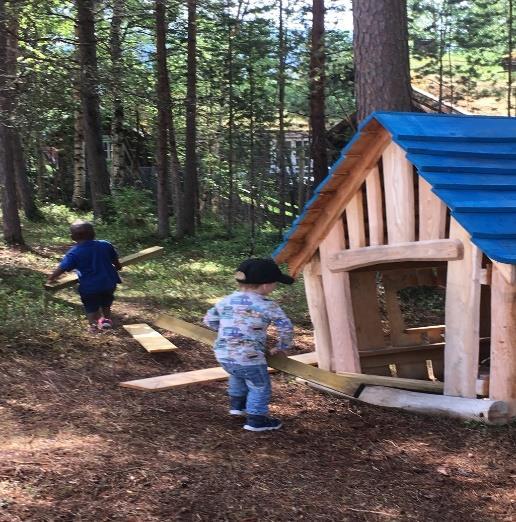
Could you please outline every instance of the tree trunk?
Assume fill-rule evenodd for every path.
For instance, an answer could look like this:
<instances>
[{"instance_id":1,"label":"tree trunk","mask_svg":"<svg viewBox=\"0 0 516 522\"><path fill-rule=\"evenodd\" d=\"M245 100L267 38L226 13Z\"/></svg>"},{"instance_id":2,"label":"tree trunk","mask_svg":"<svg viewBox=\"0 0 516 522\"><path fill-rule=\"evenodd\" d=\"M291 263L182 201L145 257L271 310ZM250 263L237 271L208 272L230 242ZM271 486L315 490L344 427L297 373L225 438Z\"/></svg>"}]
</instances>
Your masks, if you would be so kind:
<instances>
[{"instance_id":1,"label":"tree trunk","mask_svg":"<svg viewBox=\"0 0 516 522\"><path fill-rule=\"evenodd\" d=\"M512 88L513 80L513 67L512 63L513 57L513 0L508 0L508 38L507 42L508 46L508 57L507 80L507 116L511 117L512 113L512 96L513 86Z\"/></svg>"},{"instance_id":2,"label":"tree trunk","mask_svg":"<svg viewBox=\"0 0 516 522\"><path fill-rule=\"evenodd\" d=\"M42 215L35 202L33 187L30 182L27 173L27 168L24 151L19 132L15 129L11 129L11 144L13 148L13 161L15 173L15 179L20 202L27 220L35 221L41 219Z\"/></svg>"},{"instance_id":3,"label":"tree trunk","mask_svg":"<svg viewBox=\"0 0 516 522\"><path fill-rule=\"evenodd\" d=\"M280 221L279 226L281 235L286 226L286 191L287 177L285 156L286 152L285 133L285 80L286 44L284 24L284 16L283 1L279 0L279 15L278 48L279 50L278 57L278 120L279 126L277 138L277 158L279 181L279 199Z\"/></svg>"},{"instance_id":4,"label":"tree trunk","mask_svg":"<svg viewBox=\"0 0 516 522\"><path fill-rule=\"evenodd\" d=\"M94 216L98 219L105 219L108 215L108 208L106 197L110 195L110 185L106 159L104 153L102 139L102 129L99 105L97 58L94 18L94 11L96 0L76 0L77 12L77 27L79 42L79 51L81 71L81 78L80 87L82 108L84 119L84 128L86 148L86 154L91 193L91 198Z\"/></svg>"},{"instance_id":5,"label":"tree trunk","mask_svg":"<svg viewBox=\"0 0 516 522\"><path fill-rule=\"evenodd\" d=\"M228 196L226 216L226 227L228 235L233 235L234 219L234 165L235 161L234 146L234 105L233 64L233 36L234 29L231 23L228 33L228 51L227 55L228 77L228 152L227 156L228 168Z\"/></svg>"},{"instance_id":6,"label":"tree trunk","mask_svg":"<svg viewBox=\"0 0 516 522\"><path fill-rule=\"evenodd\" d=\"M185 167L184 190L184 233L191 235L195 234L195 217L197 206L197 165L196 142L196 113L197 93L196 76L197 72L196 51L196 0L188 0L188 27L187 86L186 109L186 150Z\"/></svg>"},{"instance_id":7,"label":"tree trunk","mask_svg":"<svg viewBox=\"0 0 516 522\"><path fill-rule=\"evenodd\" d=\"M121 27L124 14L124 0L113 0L113 14L111 22L110 35L110 49L112 69L112 75L111 82L113 101L113 110L111 130L112 145L111 168L111 173L112 185L116 187L124 184L126 178L125 173L126 165L125 165L123 124L124 120L124 112L121 89L122 67Z\"/></svg>"},{"instance_id":8,"label":"tree trunk","mask_svg":"<svg viewBox=\"0 0 516 522\"><path fill-rule=\"evenodd\" d=\"M10 75L7 67L8 55L7 49L8 39L8 23L6 17L6 4L4 0L0 0L0 183L3 217L2 221L4 241L8 244L24 244L18 210L14 166L12 154L12 133L14 98L14 90L13 79Z\"/></svg>"},{"instance_id":9,"label":"tree trunk","mask_svg":"<svg viewBox=\"0 0 516 522\"><path fill-rule=\"evenodd\" d=\"M20 135L15 122L14 122L16 110L16 93L12 92L12 114L13 124L9 131L10 135L8 139L12 147L12 157L15 173L15 179L19 201L28 220L36 220L42 217L35 203L34 192L28 177L24 152ZM8 77L14 81L17 77L17 60L19 52L18 43L19 22L17 9L11 3L7 12L7 23L8 27L6 57L6 65Z\"/></svg>"},{"instance_id":10,"label":"tree trunk","mask_svg":"<svg viewBox=\"0 0 516 522\"><path fill-rule=\"evenodd\" d=\"M88 202L86 192L86 169L85 146L84 140L83 117L82 111L79 104L75 111L74 118L74 140L73 163L73 177L74 181L73 188L72 203L75 208L82 210L88 209Z\"/></svg>"},{"instance_id":11,"label":"tree trunk","mask_svg":"<svg viewBox=\"0 0 516 522\"><path fill-rule=\"evenodd\" d=\"M325 119L325 56L324 33L324 15L325 11L324 0L313 0L312 23L311 53L310 60L310 116L311 138L311 154L313 162L314 188L326 177L328 171L327 144L326 140Z\"/></svg>"},{"instance_id":12,"label":"tree trunk","mask_svg":"<svg viewBox=\"0 0 516 522\"><path fill-rule=\"evenodd\" d=\"M168 190L169 182L168 184L167 124L169 117L169 107L168 103L169 91L168 73L166 61L166 7L165 0L156 0L155 7L156 31L156 52L157 82L156 87L158 107L157 136L156 158L157 166L157 199L158 221L158 235L162 238L169 236Z\"/></svg>"},{"instance_id":13,"label":"tree trunk","mask_svg":"<svg viewBox=\"0 0 516 522\"><path fill-rule=\"evenodd\" d=\"M353 40L355 63L355 88L359 121L363 119L372 112L378 110L411 111L411 95L409 65L406 0L352 0L354 25Z\"/></svg>"}]
</instances>

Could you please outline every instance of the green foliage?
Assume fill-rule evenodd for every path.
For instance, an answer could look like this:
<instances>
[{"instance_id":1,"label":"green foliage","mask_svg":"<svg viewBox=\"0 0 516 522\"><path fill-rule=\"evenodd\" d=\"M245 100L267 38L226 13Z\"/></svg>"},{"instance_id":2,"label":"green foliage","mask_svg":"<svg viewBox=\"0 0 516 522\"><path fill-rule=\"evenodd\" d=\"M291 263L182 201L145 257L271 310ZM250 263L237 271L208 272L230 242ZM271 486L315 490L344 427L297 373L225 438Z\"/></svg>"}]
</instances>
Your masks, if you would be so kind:
<instances>
[{"instance_id":1,"label":"green foliage","mask_svg":"<svg viewBox=\"0 0 516 522\"><path fill-rule=\"evenodd\" d=\"M144 229L148 229L155 225L155 207L151 191L127 187L117 189L109 199L109 205L112 211L112 219L115 224L128 227L128 233L139 227Z\"/></svg>"}]
</instances>

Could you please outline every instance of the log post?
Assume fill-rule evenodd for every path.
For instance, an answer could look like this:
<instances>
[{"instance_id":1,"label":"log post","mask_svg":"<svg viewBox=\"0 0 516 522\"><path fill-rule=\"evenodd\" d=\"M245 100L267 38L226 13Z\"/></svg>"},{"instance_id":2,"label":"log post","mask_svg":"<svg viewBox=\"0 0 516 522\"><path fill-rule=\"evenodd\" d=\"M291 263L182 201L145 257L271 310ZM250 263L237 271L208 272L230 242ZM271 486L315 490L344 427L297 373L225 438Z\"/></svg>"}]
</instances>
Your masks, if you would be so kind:
<instances>
[{"instance_id":1,"label":"log post","mask_svg":"<svg viewBox=\"0 0 516 522\"><path fill-rule=\"evenodd\" d=\"M479 352L480 295L481 289L480 280L482 253L471 241L468 233L452 218L450 226L450 239L459 239L463 244L464 252L463 259L448 262L445 313L446 330L445 339L445 381L444 394L447 395L472 398L476 397L476 383L478 372Z\"/></svg>"},{"instance_id":2,"label":"log post","mask_svg":"<svg viewBox=\"0 0 516 522\"><path fill-rule=\"evenodd\" d=\"M349 272L331 273L327 263L331 256L345 248L345 240L342 219L339 219L332 228L327 236L320 244L319 248L321 260L321 270L325 300L332 342L332 369L336 371L355 372L360 373L360 362L357 347L356 335L351 298Z\"/></svg>"},{"instance_id":3,"label":"log post","mask_svg":"<svg viewBox=\"0 0 516 522\"><path fill-rule=\"evenodd\" d=\"M303 277L309 313L314 329L314 339L319 369L331 370L332 347L331 342L331 336L323 288L322 279L319 271L315 269L317 260L315 255L310 262L305 265L303 273Z\"/></svg>"},{"instance_id":4,"label":"log post","mask_svg":"<svg viewBox=\"0 0 516 522\"><path fill-rule=\"evenodd\" d=\"M511 416L516 416L516 286L509 283L495 264L492 272L491 295L491 347L490 370L490 399L497 400L503 400L509 403L511 407Z\"/></svg>"},{"instance_id":5,"label":"log post","mask_svg":"<svg viewBox=\"0 0 516 522\"><path fill-rule=\"evenodd\" d=\"M382 154L384 182L387 228L388 243L393 244L403 242L411 242L415 240L414 182L413 165L406 159L404 150L392 141Z\"/></svg>"}]
</instances>

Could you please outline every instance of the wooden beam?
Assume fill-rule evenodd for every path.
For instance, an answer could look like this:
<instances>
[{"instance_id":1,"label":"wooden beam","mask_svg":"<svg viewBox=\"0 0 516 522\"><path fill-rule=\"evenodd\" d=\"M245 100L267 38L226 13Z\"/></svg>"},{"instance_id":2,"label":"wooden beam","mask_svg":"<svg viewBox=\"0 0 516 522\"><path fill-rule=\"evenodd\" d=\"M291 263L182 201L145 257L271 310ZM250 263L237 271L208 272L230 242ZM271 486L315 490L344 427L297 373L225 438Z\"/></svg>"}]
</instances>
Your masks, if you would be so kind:
<instances>
[{"instance_id":1,"label":"wooden beam","mask_svg":"<svg viewBox=\"0 0 516 522\"><path fill-rule=\"evenodd\" d=\"M432 186L423 178L419 175L419 188L418 192L419 204L419 240L441 239L445 238L447 206L432 192Z\"/></svg>"},{"instance_id":2,"label":"wooden beam","mask_svg":"<svg viewBox=\"0 0 516 522\"><path fill-rule=\"evenodd\" d=\"M383 151L391 139L391 135L381 127L378 131L378 136L371 141L368 151L357 165L352 167L350 174L346 182L342 184L333 198L327 204L315 222L312 230L308 236L306 241L302 249L288 261L291 274L297 275L306 262L311 258L322 240L326 237L333 225L340 217L347 204L357 191L365 180L367 174L377 163ZM280 255L280 261L285 259Z\"/></svg>"},{"instance_id":3,"label":"wooden beam","mask_svg":"<svg viewBox=\"0 0 516 522\"><path fill-rule=\"evenodd\" d=\"M166 314L161 314L154 323L157 326L185 337L199 341L212 346L217 337L217 333L208 329L182 320Z\"/></svg>"},{"instance_id":4,"label":"wooden beam","mask_svg":"<svg viewBox=\"0 0 516 522\"><path fill-rule=\"evenodd\" d=\"M168 390L174 388L197 383L206 383L225 380L228 378L228 374L220 367L209 368L178 373L124 382L120 383L121 387L150 392ZM305 365L316 364L316 356L314 352L292 356L293 359L304 363ZM273 367L268 370L273 372Z\"/></svg>"},{"instance_id":5,"label":"wooden beam","mask_svg":"<svg viewBox=\"0 0 516 522\"><path fill-rule=\"evenodd\" d=\"M163 352L169 352L177 349L177 346L146 324L142 322L141 324L123 325L123 328L150 353Z\"/></svg>"},{"instance_id":6,"label":"wooden beam","mask_svg":"<svg viewBox=\"0 0 516 522\"><path fill-rule=\"evenodd\" d=\"M406 159L404 150L392 141L386 148L382 156L386 211L388 244L415 241L414 186L413 165Z\"/></svg>"},{"instance_id":7,"label":"wooden beam","mask_svg":"<svg viewBox=\"0 0 516 522\"><path fill-rule=\"evenodd\" d=\"M353 382L378 386L386 386L392 388L398 388L408 390L413 390L432 393L442 393L443 387L443 383L442 382L392 377L376 375L358 374L339 372L336 374Z\"/></svg>"},{"instance_id":8,"label":"wooden beam","mask_svg":"<svg viewBox=\"0 0 516 522\"><path fill-rule=\"evenodd\" d=\"M445 363L445 394L455 396L472 398L476 396L476 383L479 361L479 341L480 301L481 291L480 280L482 253L471 241L468 233L452 217L450 228L450 239L457 239L463 243L464 251L463 259L448 262L445 313L446 334Z\"/></svg>"},{"instance_id":9,"label":"wooden beam","mask_svg":"<svg viewBox=\"0 0 516 522\"><path fill-rule=\"evenodd\" d=\"M433 393L441 393L443 388L443 384L438 382L427 381L411 379L406 379L346 372L340 372L334 373L312 367L298 361L288 358L273 356L268 358L269 365L277 369L309 381L317 383L351 395L360 385L364 384L383 385L398 388L425 391Z\"/></svg>"},{"instance_id":10,"label":"wooden beam","mask_svg":"<svg viewBox=\"0 0 516 522\"><path fill-rule=\"evenodd\" d=\"M320 270L320 263L317 255L314 255L311 261L304 266L303 277L309 313L313 325L314 333L315 350L318 358L318 366L323 369L329 370L331 367L332 347L331 342L331 335L326 306Z\"/></svg>"},{"instance_id":11,"label":"wooden beam","mask_svg":"<svg viewBox=\"0 0 516 522\"><path fill-rule=\"evenodd\" d=\"M490 398L494 400L503 400L511 403L511 415L516 417L516 290L516 285L510 285L496 263L493 269L491 291L491 346L490 369Z\"/></svg>"},{"instance_id":12,"label":"wooden beam","mask_svg":"<svg viewBox=\"0 0 516 522\"><path fill-rule=\"evenodd\" d=\"M366 193L368 218L369 240L369 245L380 245L384 243L384 226L382 204L382 192L380 176L378 166L374 166L366 175Z\"/></svg>"},{"instance_id":13,"label":"wooden beam","mask_svg":"<svg viewBox=\"0 0 516 522\"><path fill-rule=\"evenodd\" d=\"M158 246L154 246L136 253L120 258L120 262L123 267L156 257L163 253L163 247ZM45 290L52 292L68 287L72 286L78 282L78 276L74 273L69 273L59 278L56 282L44 284Z\"/></svg>"},{"instance_id":14,"label":"wooden beam","mask_svg":"<svg viewBox=\"0 0 516 522\"><path fill-rule=\"evenodd\" d=\"M432 240L384 245L373 246L351 250L342 250L330 256L327 262L329 269L333 272L349 271L358 268L375 265L379 263L392 262L437 261L447 261L461 259L463 254L462 244L459 240L451 239L442 239L438 240Z\"/></svg>"},{"instance_id":15,"label":"wooden beam","mask_svg":"<svg viewBox=\"0 0 516 522\"><path fill-rule=\"evenodd\" d=\"M351 249L365 247L366 243L364 218L363 197L362 191L360 188L352 199L351 199L346 208L346 217L349 240L349 245Z\"/></svg>"},{"instance_id":16,"label":"wooden beam","mask_svg":"<svg viewBox=\"0 0 516 522\"><path fill-rule=\"evenodd\" d=\"M338 220L326 238L321 242L319 249L321 260L321 266L323 289L331 334L332 346L332 370L360 372L360 363L358 354L350 291L349 273L333 273L327 267L327 262L330 256L344 247L344 233L342 220Z\"/></svg>"}]
</instances>

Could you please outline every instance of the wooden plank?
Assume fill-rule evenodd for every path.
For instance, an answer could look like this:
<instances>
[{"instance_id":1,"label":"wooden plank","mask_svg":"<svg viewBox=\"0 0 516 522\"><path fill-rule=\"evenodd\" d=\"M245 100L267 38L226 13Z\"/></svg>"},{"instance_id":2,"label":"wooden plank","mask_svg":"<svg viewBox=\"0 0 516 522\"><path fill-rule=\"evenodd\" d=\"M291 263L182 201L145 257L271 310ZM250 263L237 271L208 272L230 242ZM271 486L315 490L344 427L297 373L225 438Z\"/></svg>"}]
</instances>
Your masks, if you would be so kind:
<instances>
[{"instance_id":1,"label":"wooden plank","mask_svg":"<svg viewBox=\"0 0 516 522\"><path fill-rule=\"evenodd\" d=\"M154 246L136 253L120 258L120 262L123 267L152 258L156 257L163 253L164 248L159 246ZM68 287L72 286L78 282L78 276L74 273L69 273L59 278L56 282L44 284L45 290L52 292Z\"/></svg>"},{"instance_id":2,"label":"wooden plank","mask_svg":"<svg viewBox=\"0 0 516 522\"><path fill-rule=\"evenodd\" d=\"M365 227L364 219L363 196L361 188L350 201L346 207L346 217L349 240L349 245L351 249L364 247L366 246Z\"/></svg>"},{"instance_id":3,"label":"wooden plank","mask_svg":"<svg viewBox=\"0 0 516 522\"><path fill-rule=\"evenodd\" d=\"M418 192L419 202L419 240L441 239L445 238L447 206L432 192L432 186L423 178L420 175L418 180L419 188Z\"/></svg>"},{"instance_id":4,"label":"wooden plank","mask_svg":"<svg viewBox=\"0 0 516 522\"><path fill-rule=\"evenodd\" d=\"M327 267L327 260L334 253L344 248L344 233L342 220L338 220L328 235L320 245L319 249L321 260L321 269L323 285L323 289L330 328L332 344L332 365L331 369L335 370L360 372L360 365L356 340L356 335L351 300L349 274L344 272L340 273L333 273Z\"/></svg>"},{"instance_id":5,"label":"wooden plank","mask_svg":"<svg viewBox=\"0 0 516 522\"><path fill-rule=\"evenodd\" d=\"M422 342L437 343L442 341L444 337L445 329L445 325L433 325L435 326L430 326L410 328L406 328L403 333L410 334L417 334L421 335Z\"/></svg>"},{"instance_id":6,"label":"wooden plank","mask_svg":"<svg viewBox=\"0 0 516 522\"><path fill-rule=\"evenodd\" d=\"M167 314L161 314L154 323L157 326L185 337L199 341L212 346L217 337L217 333L208 329L182 320Z\"/></svg>"},{"instance_id":7,"label":"wooden plank","mask_svg":"<svg viewBox=\"0 0 516 522\"><path fill-rule=\"evenodd\" d=\"M339 375L333 372L310 366L301 362L292 359L279 356L269 356L267 359L269 366L284 372L314 383L322 385L350 396L354 395L360 386L360 381L346 378Z\"/></svg>"},{"instance_id":8,"label":"wooden plank","mask_svg":"<svg viewBox=\"0 0 516 522\"><path fill-rule=\"evenodd\" d=\"M354 320L356 329L357 343L358 350L380 348L385 346L384 338L377 294L376 272L356 272L350 274L350 289Z\"/></svg>"},{"instance_id":9,"label":"wooden plank","mask_svg":"<svg viewBox=\"0 0 516 522\"><path fill-rule=\"evenodd\" d=\"M119 384L122 387L144 391L162 391L191 384L200 383L206 383L224 380L228 378L228 374L220 367L209 368L160 376L123 382ZM317 357L313 351L309 353L291 356L292 359L304 363L305 365L316 364ZM273 367L268 370L273 372Z\"/></svg>"},{"instance_id":10,"label":"wooden plank","mask_svg":"<svg viewBox=\"0 0 516 522\"><path fill-rule=\"evenodd\" d=\"M366 266L372 266L380 263L391 262L436 261L447 261L461 259L463 254L462 244L459 240L451 239L440 239L438 240L432 240L373 246L351 250L341 250L331 255L327 261L329 269L333 272L349 271Z\"/></svg>"},{"instance_id":11,"label":"wooden plank","mask_svg":"<svg viewBox=\"0 0 516 522\"><path fill-rule=\"evenodd\" d=\"M378 166L374 166L367 174L366 181L366 193L368 218L369 240L369 245L380 245L384 243L384 226L382 204L382 193L380 175Z\"/></svg>"},{"instance_id":12,"label":"wooden plank","mask_svg":"<svg viewBox=\"0 0 516 522\"><path fill-rule=\"evenodd\" d=\"M329 232L334 224L340 217L347 204L357 191L365 180L366 175L372 167L376 164L384 149L391 139L390 134L384 129L380 129L378 136L369 144L369 148L366 154L360 163L353 167L345 183L343 183L335 195L328 203L325 209L318 217L311 232L307 235L307 239L304 245L297 254L288 259L281 253L277 260L279 262L287 261L292 275L297 275L305 264L312 256L321 242ZM345 170L345 166L341 167Z\"/></svg>"},{"instance_id":13,"label":"wooden plank","mask_svg":"<svg viewBox=\"0 0 516 522\"><path fill-rule=\"evenodd\" d=\"M491 297L491 348L490 371L490 398L503 400L511 403L511 415L516 416L516 359L516 286L509 284L503 274L495 263L492 274Z\"/></svg>"},{"instance_id":14,"label":"wooden plank","mask_svg":"<svg viewBox=\"0 0 516 522\"><path fill-rule=\"evenodd\" d=\"M441 393L443 388L443 384L438 382L426 381L411 379L405 379L346 372L340 372L334 373L312 367L291 359L271 355L268 359L269 365L277 369L309 381L314 382L351 395L360 385L365 384L382 385L391 387L436 393Z\"/></svg>"},{"instance_id":15,"label":"wooden plank","mask_svg":"<svg viewBox=\"0 0 516 522\"><path fill-rule=\"evenodd\" d=\"M405 157L405 152L395 143L391 141L382 154L387 226L388 242L390 244L415 241L415 236L414 187L413 166Z\"/></svg>"},{"instance_id":16,"label":"wooden plank","mask_svg":"<svg viewBox=\"0 0 516 522\"><path fill-rule=\"evenodd\" d=\"M323 369L331 369L332 348L331 343L331 335L321 277L320 272L320 265L318 255L314 255L311 261L304 266L303 277L309 313L314 329L314 335L315 349L318 359L318 366Z\"/></svg>"},{"instance_id":17,"label":"wooden plank","mask_svg":"<svg viewBox=\"0 0 516 522\"><path fill-rule=\"evenodd\" d=\"M472 398L476 396L476 383L479 361L479 339L480 299L481 291L480 280L482 253L470 240L469 234L452 217L450 228L450 238L462 241L464 248L464 256L462 260L451 261L448 263L445 311L446 334L445 363L445 394L455 396Z\"/></svg>"},{"instance_id":18,"label":"wooden plank","mask_svg":"<svg viewBox=\"0 0 516 522\"><path fill-rule=\"evenodd\" d=\"M142 322L141 324L123 325L123 328L150 353L163 352L169 352L177 349L177 346L146 324Z\"/></svg>"}]
</instances>

